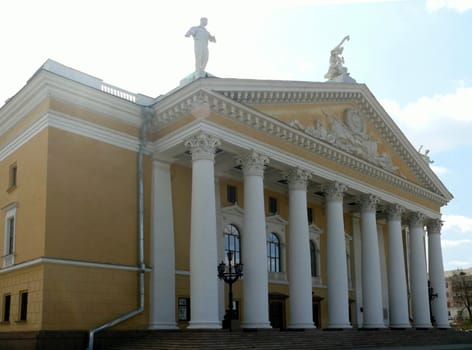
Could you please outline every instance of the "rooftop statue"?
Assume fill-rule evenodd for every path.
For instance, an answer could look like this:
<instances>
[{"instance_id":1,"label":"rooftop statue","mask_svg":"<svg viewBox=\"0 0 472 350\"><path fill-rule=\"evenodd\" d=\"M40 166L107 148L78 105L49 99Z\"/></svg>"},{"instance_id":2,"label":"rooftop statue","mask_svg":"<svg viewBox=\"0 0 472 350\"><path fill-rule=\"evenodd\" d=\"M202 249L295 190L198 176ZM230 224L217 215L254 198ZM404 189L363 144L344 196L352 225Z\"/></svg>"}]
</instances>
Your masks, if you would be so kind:
<instances>
[{"instance_id":1,"label":"rooftop statue","mask_svg":"<svg viewBox=\"0 0 472 350\"><path fill-rule=\"evenodd\" d=\"M347 68L343 66L344 62L344 57L342 56L343 50L342 46L344 42L350 40L350 35L344 37L340 43L335 47L331 51L330 60L329 58L330 65L329 69L325 76L326 79L331 80L337 77L342 75L347 74Z\"/></svg>"},{"instance_id":2,"label":"rooftop statue","mask_svg":"<svg viewBox=\"0 0 472 350\"><path fill-rule=\"evenodd\" d=\"M191 27L184 36L188 37L192 36L194 40L195 64L195 72L197 76L201 77L205 75L205 68L207 64L209 56L208 46L208 42L216 42L215 37L210 34L205 28L208 22L207 18L203 17L200 20L200 25Z\"/></svg>"}]
</instances>

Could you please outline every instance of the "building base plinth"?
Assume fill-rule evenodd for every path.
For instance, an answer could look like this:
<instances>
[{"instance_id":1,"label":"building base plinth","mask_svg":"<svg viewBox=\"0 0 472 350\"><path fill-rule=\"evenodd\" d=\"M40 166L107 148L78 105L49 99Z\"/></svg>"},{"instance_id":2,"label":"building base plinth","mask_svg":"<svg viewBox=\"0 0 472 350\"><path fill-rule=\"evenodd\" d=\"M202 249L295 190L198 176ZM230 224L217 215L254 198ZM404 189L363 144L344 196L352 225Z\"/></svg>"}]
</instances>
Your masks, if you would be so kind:
<instances>
[{"instance_id":1,"label":"building base plinth","mask_svg":"<svg viewBox=\"0 0 472 350\"><path fill-rule=\"evenodd\" d=\"M213 322L195 321L191 321L188 326L187 329L221 329L222 327L221 322Z\"/></svg>"}]
</instances>

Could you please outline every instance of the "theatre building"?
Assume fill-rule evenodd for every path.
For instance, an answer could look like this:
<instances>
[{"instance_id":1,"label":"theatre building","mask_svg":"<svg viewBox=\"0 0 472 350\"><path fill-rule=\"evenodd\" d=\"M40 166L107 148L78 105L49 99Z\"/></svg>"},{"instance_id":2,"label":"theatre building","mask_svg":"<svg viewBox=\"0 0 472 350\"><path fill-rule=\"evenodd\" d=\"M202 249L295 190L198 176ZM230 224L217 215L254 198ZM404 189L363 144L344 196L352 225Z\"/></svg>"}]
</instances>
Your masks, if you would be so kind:
<instances>
[{"instance_id":1,"label":"theatre building","mask_svg":"<svg viewBox=\"0 0 472 350\"><path fill-rule=\"evenodd\" d=\"M123 329L220 329L228 306L228 286L217 277L217 266L231 251L234 263L243 263L243 278L234 283L233 326L246 329L281 328L448 328L448 318L441 248L441 208L453 197L432 170L427 155L417 151L366 86L349 79L309 82L217 78L208 75L185 82L167 94L154 98L128 92L49 59L0 110L0 280L1 332L64 330L90 330L126 315L115 327ZM429 301L428 282L438 296Z\"/></svg>"}]
</instances>

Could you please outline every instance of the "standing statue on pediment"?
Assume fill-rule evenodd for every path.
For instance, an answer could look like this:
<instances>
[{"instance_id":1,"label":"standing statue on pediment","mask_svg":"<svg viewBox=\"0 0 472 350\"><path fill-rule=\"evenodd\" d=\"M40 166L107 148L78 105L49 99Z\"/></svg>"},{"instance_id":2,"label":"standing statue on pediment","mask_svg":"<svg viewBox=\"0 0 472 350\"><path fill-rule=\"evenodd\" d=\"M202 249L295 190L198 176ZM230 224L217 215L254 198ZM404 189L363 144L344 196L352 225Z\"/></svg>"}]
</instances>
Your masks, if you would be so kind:
<instances>
[{"instance_id":1,"label":"standing statue on pediment","mask_svg":"<svg viewBox=\"0 0 472 350\"><path fill-rule=\"evenodd\" d=\"M205 76L205 70L209 57L208 42L216 42L215 37L210 34L205 27L208 22L207 18L203 17L200 20L200 25L191 27L184 36L188 37L192 36L194 40L195 64L195 71L198 76Z\"/></svg>"},{"instance_id":2,"label":"standing statue on pediment","mask_svg":"<svg viewBox=\"0 0 472 350\"><path fill-rule=\"evenodd\" d=\"M343 50L342 46L344 42L350 40L350 35L344 37L340 43L334 48L331 51L330 60L329 58L330 66L328 71L325 75L326 79L330 80L344 74L347 74L347 68L343 66L344 62L344 57L342 56Z\"/></svg>"}]
</instances>

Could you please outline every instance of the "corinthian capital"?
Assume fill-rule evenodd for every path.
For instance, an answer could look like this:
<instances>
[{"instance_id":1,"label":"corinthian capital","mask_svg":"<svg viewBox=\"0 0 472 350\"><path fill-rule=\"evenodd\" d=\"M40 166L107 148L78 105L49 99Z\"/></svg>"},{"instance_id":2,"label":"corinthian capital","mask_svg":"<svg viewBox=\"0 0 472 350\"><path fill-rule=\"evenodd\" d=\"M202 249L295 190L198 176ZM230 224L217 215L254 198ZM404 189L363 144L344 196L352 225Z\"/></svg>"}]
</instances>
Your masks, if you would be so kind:
<instances>
[{"instance_id":1,"label":"corinthian capital","mask_svg":"<svg viewBox=\"0 0 472 350\"><path fill-rule=\"evenodd\" d=\"M188 149L189 147L192 157L192 161L199 160L214 160L214 155L216 151L217 147L221 145L221 141L213 136L201 132L196 135L186 140L184 144Z\"/></svg>"},{"instance_id":2,"label":"corinthian capital","mask_svg":"<svg viewBox=\"0 0 472 350\"><path fill-rule=\"evenodd\" d=\"M308 171L297 167L298 168L293 168L289 170L287 174L284 176L288 181L290 191L291 190L301 190L306 191L308 180L312 177L311 172Z\"/></svg>"},{"instance_id":3,"label":"corinthian capital","mask_svg":"<svg viewBox=\"0 0 472 350\"><path fill-rule=\"evenodd\" d=\"M424 218L425 218L424 214L423 214L419 212L412 212L408 217L408 219L410 226L416 227L418 226L423 227L424 225Z\"/></svg>"},{"instance_id":4,"label":"corinthian capital","mask_svg":"<svg viewBox=\"0 0 472 350\"><path fill-rule=\"evenodd\" d=\"M264 172L264 168L269 162L269 158L266 156L258 153L253 150L251 150L237 159L237 164L242 166L242 169L245 176L263 176Z\"/></svg>"},{"instance_id":5,"label":"corinthian capital","mask_svg":"<svg viewBox=\"0 0 472 350\"><path fill-rule=\"evenodd\" d=\"M378 202L379 204L379 199L377 196L370 194L364 194L359 197L358 201L359 201L361 207L361 211L366 212L375 212L377 207Z\"/></svg>"},{"instance_id":6,"label":"corinthian capital","mask_svg":"<svg viewBox=\"0 0 472 350\"><path fill-rule=\"evenodd\" d=\"M388 220L401 220L401 217L404 211L404 209L401 205L397 204L391 204L386 208L385 212L387 213Z\"/></svg>"},{"instance_id":7,"label":"corinthian capital","mask_svg":"<svg viewBox=\"0 0 472 350\"><path fill-rule=\"evenodd\" d=\"M439 219L430 219L432 220L428 220L427 225L428 235L435 234L441 234L442 221Z\"/></svg>"},{"instance_id":8,"label":"corinthian capital","mask_svg":"<svg viewBox=\"0 0 472 350\"><path fill-rule=\"evenodd\" d=\"M347 186L341 183L337 182L331 182L333 183L328 183L324 185L321 187L321 191L326 195L326 199L329 200L342 200L344 192L347 190Z\"/></svg>"}]
</instances>

